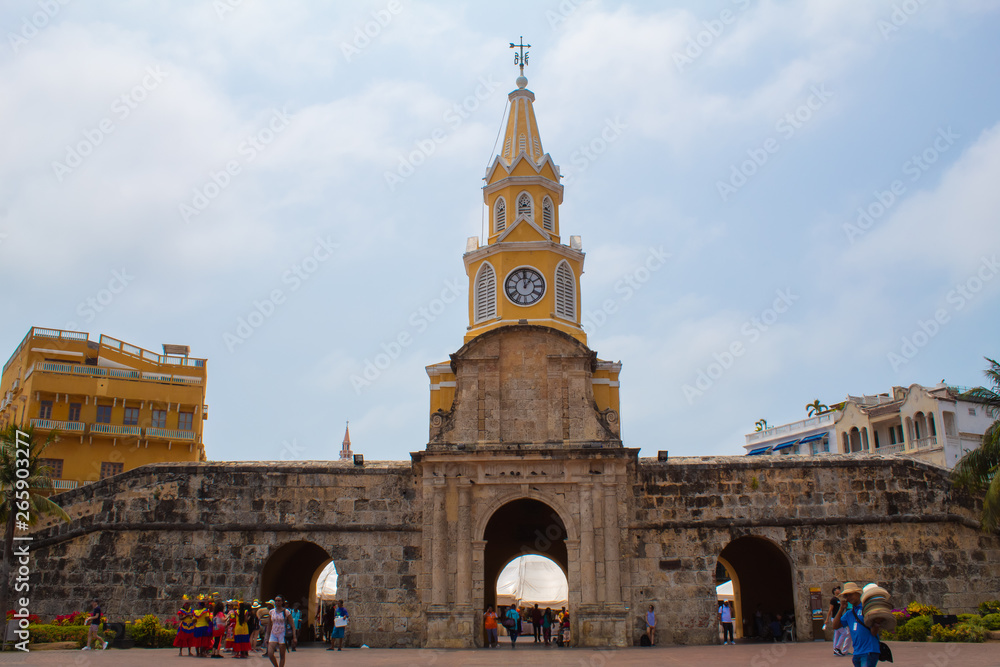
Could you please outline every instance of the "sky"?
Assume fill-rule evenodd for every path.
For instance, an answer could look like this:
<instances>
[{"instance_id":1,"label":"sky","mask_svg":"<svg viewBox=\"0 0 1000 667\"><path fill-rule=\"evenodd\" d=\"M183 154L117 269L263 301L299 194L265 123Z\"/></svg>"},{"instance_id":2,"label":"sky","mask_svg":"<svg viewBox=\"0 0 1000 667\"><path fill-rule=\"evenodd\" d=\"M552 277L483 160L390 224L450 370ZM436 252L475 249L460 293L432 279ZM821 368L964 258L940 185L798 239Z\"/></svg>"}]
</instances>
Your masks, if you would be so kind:
<instances>
[{"instance_id":1,"label":"sky","mask_svg":"<svg viewBox=\"0 0 1000 667\"><path fill-rule=\"evenodd\" d=\"M348 419L355 451L372 460L406 460L428 440L429 390L425 367L460 349L468 319L465 239L483 233L482 182L518 71L509 42L531 43L527 71L544 148L562 169L565 197L559 214L563 239L580 234L587 255L580 297L590 345L603 360L621 361L621 437L642 456L737 455L758 418L775 425L806 418L805 405L916 384L981 385L987 357L997 358L1000 315L1000 2L993 0L847 0L640 2L577 0L489 3L391 1L336 3L249 0L143 1L6 0L0 7L0 348L10 354L32 325L103 333L158 352L162 343L183 344L208 361L206 448L209 460L336 460Z\"/></svg>"}]
</instances>

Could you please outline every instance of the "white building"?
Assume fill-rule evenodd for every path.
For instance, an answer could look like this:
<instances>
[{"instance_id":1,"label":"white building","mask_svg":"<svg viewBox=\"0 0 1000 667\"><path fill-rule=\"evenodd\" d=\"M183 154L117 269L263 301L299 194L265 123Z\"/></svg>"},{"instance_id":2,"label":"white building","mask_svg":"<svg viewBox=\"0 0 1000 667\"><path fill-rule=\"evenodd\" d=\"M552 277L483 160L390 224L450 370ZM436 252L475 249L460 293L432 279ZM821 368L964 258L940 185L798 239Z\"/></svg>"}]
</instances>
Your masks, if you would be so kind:
<instances>
[{"instance_id":1,"label":"white building","mask_svg":"<svg viewBox=\"0 0 1000 667\"><path fill-rule=\"evenodd\" d=\"M848 396L847 400L818 415L799 421L747 434L745 447L748 455L821 455L826 453L869 454L905 454L951 469L964 454L980 446L982 436L993 421L982 403L962 398L967 389L940 384L932 387L915 384L907 388L893 386L892 393L873 396Z\"/></svg>"}]
</instances>

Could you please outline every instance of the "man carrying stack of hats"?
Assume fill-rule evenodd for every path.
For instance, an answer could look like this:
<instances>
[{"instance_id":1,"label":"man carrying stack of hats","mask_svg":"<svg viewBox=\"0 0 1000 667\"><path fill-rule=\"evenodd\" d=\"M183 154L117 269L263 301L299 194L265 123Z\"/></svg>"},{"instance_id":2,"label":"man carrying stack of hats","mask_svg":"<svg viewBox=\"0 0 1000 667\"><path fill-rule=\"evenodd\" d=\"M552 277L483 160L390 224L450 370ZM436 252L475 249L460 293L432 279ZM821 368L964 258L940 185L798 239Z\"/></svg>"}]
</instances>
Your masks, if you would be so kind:
<instances>
[{"instance_id":1,"label":"man carrying stack of hats","mask_svg":"<svg viewBox=\"0 0 1000 667\"><path fill-rule=\"evenodd\" d=\"M863 589L853 582L846 582L840 596L843 602L840 615L832 620L832 629L846 627L850 633L853 646L853 667L876 667L881 653L878 635L882 629L891 631L895 625L895 617L890 613L888 593L883 589L872 584Z\"/></svg>"}]
</instances>

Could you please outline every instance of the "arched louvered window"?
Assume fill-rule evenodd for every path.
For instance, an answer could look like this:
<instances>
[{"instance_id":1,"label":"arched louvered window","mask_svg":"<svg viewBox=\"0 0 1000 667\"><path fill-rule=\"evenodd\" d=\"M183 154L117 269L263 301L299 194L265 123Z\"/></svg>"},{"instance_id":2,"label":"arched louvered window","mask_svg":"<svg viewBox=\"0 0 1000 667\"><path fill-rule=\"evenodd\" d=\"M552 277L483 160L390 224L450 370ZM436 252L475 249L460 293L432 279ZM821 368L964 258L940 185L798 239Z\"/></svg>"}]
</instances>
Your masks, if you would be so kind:
<instances>
[{"instance_id":1,"label":"arched louvered window","mask_svg":"<svg viewBox=\"0 0 1000 667\"><path fill-rule=\"evenodd\" d=\"M495 232L499 233L506 228L506 212L505 201L503 197L499 197L495 203L494 218L494 224Z\"/></svg>"},{"instance_id":2,"label":"arched louvered window","mask_svg":"<svg viewBox=\"0 0 1000 667\"><path fill-rule=\"evenodd\" d=\"M541 151L540 142L536 136L533 140L534 152L537 159L541 159Z\"/></svg>"},{"instance_id":3,"label":"arched louvered window","mask_svg":"<svg viewBox=\"0 0 1000 667\"><path fill-rule=\"evenodd\" d=\"M557 316L571 320L576 320L575 282L575 278L572 270L567 262L561 261L557 267L555 277L555 288L556 312Z\"/></svg>"},{"instance_id":4,"label":"arched louvered window","mask_svg":"<svg viewBox=\"0 0 1000 667\"><path fill-rule=\"evenodd\" d=\"M492 266L487 262L482 264L476 276L475 291L475 321L479 322L496 317L496 275Z\"/></svg>"},{"instance_id":5,"label":"arched louvered window","mask_svg":"<svg viewBox=\"0 0 1000 667\"><path fill-rule=\"evenodd\" d=\"M526 152L526 135L522 133L519 136L519 152Z\"/></svg>"},{"instance_id":6,"label":"arched louvered window","mask_svg":"<svg viewBox=\"0 0 1000 667\"><path fill-rule=\"evenodd\" d=\"M511 141L509 136L505 141L503 153L504 157L511 157L510 155L511 145Z\"/></svg>"},{"instance_id":7,"label":"arched louvered window","mask_svg":"<svg viewBox=\"0 0 1000 667\"><path fill-rule=\"evenodd\" d=\"M554 231L554 224L553 207L551 199L549 197L545 197L542 206L542 216L543 228L548 231Z\"/></svg>"},{"instance_id":8,"label":"arched louvered window","mask_svg":"<svg viewBox=\"0 0 1000 667\"><path fill-rule=\"evenodd\" d=\"M532 203L530 195L523 193L518 197L517 208L517 216L525 215L530 219L532 216Z\"/></svg>"}]
</instances>

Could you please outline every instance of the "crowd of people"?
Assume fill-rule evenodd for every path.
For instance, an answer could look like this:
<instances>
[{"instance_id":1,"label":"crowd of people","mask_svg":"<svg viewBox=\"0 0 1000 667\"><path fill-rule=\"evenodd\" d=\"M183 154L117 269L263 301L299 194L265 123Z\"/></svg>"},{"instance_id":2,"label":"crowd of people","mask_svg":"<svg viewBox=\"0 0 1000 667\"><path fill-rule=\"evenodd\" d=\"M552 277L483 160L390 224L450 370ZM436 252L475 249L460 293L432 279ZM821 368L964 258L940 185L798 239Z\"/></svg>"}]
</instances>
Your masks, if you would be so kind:
<instances>
[{"instance_id":1,"label":"crowd of people","mask_svg":"<svg viewBox=\"0 0 1000 667\"><path fill-rule=\"evenodd\" d=\"M570 615L564 606L557 613L548 607L543 610L536 604L532 607L519 607L513 604L508 607L499 606L495 612L491 605L484 614L484 628L486 632L486 647L497 648L499 641L499 627L503 627L510 639L512 649L516 647L517 640L524 632L525 624L530 624L534 643L542 643L546 646L556 645L561 647L570 645Z\"/></svg>"},{"instance_id":2,"label":"crowd of people","mask_svg":"<svg viewBox=\"0 0 1000 667\"><path fill-rule=\"evenodd\" d=\"M179 623L174 645L179 649L179 655L183 655L186 647L188 656L223 658L226 652L237 658L246 659L253 653L259 653L269 658L274 667L284 667L286 651L295 651L303 628L303 613L298 602L288 609L281 595L265 602L254 600L251 604L237 600L219 601L201 596L197 601L185 600L177 614Z\"/></svg>"}]
</instances>

